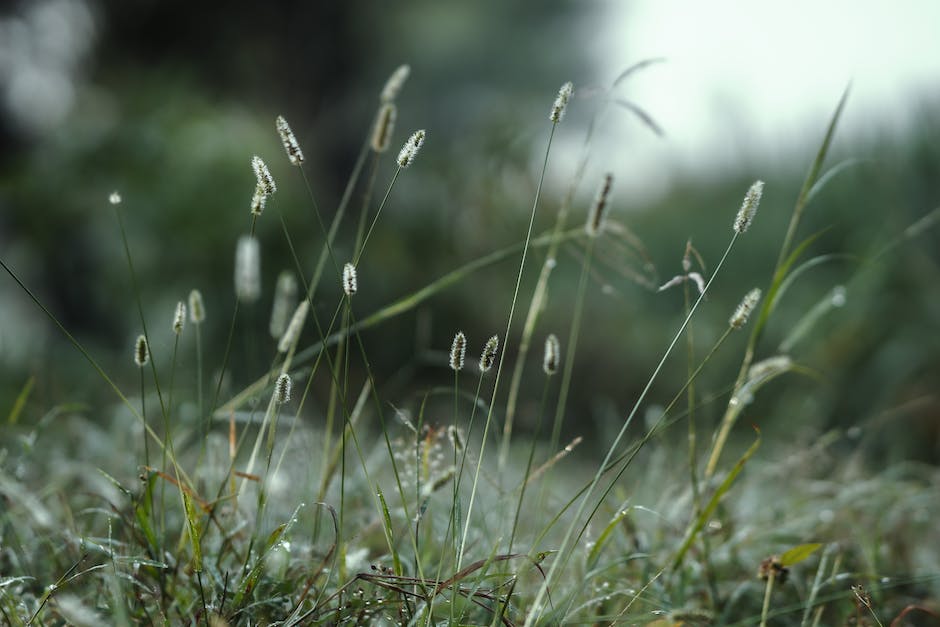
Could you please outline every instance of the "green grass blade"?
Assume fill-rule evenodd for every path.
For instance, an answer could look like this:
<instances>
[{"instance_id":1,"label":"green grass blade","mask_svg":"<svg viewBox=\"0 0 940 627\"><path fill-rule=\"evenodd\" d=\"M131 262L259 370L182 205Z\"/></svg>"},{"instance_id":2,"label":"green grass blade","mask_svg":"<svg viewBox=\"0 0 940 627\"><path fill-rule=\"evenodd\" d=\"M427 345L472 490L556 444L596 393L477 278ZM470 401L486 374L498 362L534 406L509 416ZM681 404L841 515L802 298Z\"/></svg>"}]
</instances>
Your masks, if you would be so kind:
<instances>
[{"instance_id":1,"label":"green grass blade","mask_svg":"<svg viewBox=\"0 0 940 627\"><path fill-rule=\"evenodd\" d=\"M7 419L7 423L10 425L15 425L18 421L20 415L29 397L35 382L35 376L30 376L15 400Z\"/></svg>"}]
</instances>

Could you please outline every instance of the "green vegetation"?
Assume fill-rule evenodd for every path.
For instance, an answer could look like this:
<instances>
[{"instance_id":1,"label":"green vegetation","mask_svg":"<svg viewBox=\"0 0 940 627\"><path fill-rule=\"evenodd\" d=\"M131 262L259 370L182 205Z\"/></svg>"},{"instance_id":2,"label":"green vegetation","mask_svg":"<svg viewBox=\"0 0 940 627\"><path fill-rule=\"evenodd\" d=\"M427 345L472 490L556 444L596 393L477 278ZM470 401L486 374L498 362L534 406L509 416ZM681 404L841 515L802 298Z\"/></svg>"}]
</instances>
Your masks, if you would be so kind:
<instances>
[{"instance_id":1,"label":"green vegetation","mask_svg":"<svg viewBox=\"0 0 940 627\"><path fill-rule=\"evenodd\" d=\"M894 408L870 398L869 410L846 418L824 390L856 375L848 357L844 375L821 371L811 346L860 306L888 262L932 232L940 211L927 207L899 229L887 224L870 248L818 252L840 228L806 224L830 189L860 164L828 158L848 92L838 104L785 223L775 212L774 263L762 274L748 241L768 210L761 183L741 187L727 213L704 220L702 242L686 241L698 225L651 219L663 245L681 252L681 274L666 282L654 268L659 245L641 239L614 213L617 174L586 181L593 137L614 98L602 99L585 128L584 148L558 199L545 182L570 95L570 84L545 111L542 154L524 222L513 235L491 234L494 247L433 279L372 307L390 263L380 241L388 212L407 203L405 181L422 166L424 131L412 133L397 156L387 153L399 83L385 88L342 197L330 210L317 198L313 173L285 119L278 118L283 164L254 157L255 193L247 198L235 272L235 298L202 300L198 267L187 270L188 290L160 299L176 307L153 310L154 270L141 267L136 251L151 246L126 220L136 200L115 195L108 202L120 240L137 328L120 367L83 345L4 256L2 268L79 352L96 385L112 392L111 402L42 404L33 398L46 372L26 379L0 422L0 618L9 625L208 624L553 625L557 624L886 625L921 616L940 620L939 469L919 462L875 460L861 433L925 400L915 392ZM591 295L607 291L606 315L630 317L644 302L622 309L625 293L594 288L616 272L646 298L664 283L672 312L650 303L661 336L643 338L605 323ZM400 350L401 318L453 296L447 344L423 345L389 367L388 345ZM584 400L605 401L592 385L600 365L622 379L617 407L590 421ZM661 338L652 367L638 375L627 354ZM481 331L468 300L500 309L499 327ZM268 322L260 284L278 278L274 320ZM290 265L290 275L260 264L270 246ZM800 280L818 274L825 289L807 290ZM583 186L598 188L592 201L581 203ZM767 189L779 188L773 172L764 172ZM632 72L628 69L609 88L612 95ZM418 258L443 251L431 241Z\"/></svg>"}]
</instances>

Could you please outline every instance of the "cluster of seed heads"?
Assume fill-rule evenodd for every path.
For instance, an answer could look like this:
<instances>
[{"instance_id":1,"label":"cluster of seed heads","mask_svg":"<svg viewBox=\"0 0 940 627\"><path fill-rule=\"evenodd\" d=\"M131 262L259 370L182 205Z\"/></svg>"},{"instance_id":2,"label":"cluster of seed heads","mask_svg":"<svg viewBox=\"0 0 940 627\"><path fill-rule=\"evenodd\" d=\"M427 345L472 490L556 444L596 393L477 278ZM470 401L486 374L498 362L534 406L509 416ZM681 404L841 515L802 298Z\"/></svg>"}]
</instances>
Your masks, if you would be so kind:
<instances>
[{"instance_id":1,"label":"cluster of seed heads","mask_svg":"<svg viewBox=\"0 0 940 627\"><path fill-rule=\"evenodd\" d=\"M406 168L412 164L424 142L426 134L424 130L419 130L414 132L404 144L398 156L397 161L400 168Z\"/></svg>"},{"instance_id":2,"label":"cluster of seed heads","mask_svg":"<svg viewBox=\"0 0 940 627\"><path fill-rule=\"evenodd\" d=\"M458 331L455 335L452 344L449 357L449 364L451 369L457 372L463 369L465 361L466 347L466 338L463 332Z\"/></svg>"},{"instance_id":3,"label":"cluster of seed heads","mask_svg":"<svg viewBox=\"0 0 940 627\"><path fill-rule=\"evenodd\" d=\"M573 93L573 84L570 82L566 82L561 87L555 100L550 113L550 120L556 124L563 119L568 102Z\"/></svg>"},{"instance_id":4,"label":"cluster of seed heads","mask_svg":"<svg viewBox=\"0 0 940 627\"><path fill-rule=\"evenodd\" d=\"M763 181L759 180L754 182L747 192L733 224L733 229L735 233L742 234L747 231L751 224L760 202L764 185Z\"/></svg>"},{"instance_id":5,"label":"cluster of seed heads","mask_svg":"<svg viewBox=\"0 0 940 627\"><path fill-rule=\"evenodd\" d=\"M297 166L301 166L304 160L304 156L295 135L284 117L280 115L276 117L275 126L291 164Z\"/></svg>"},{"instance_id":6,"label":"cluster of seed heads","mask_svg":"<svg viewBox=\"0 0 940 627\"><path fill-rule=\"evenodd\" d=\"M749 318L759 301L761 296L761 289L755 288L748 292L745 296L734 312L729 320L729 324L731 328L737 330L745 326Z\"/></svg>"},{"instance_id":7,"label":"cluster of seed heads","mask_svg":"<svg viewBox=\"0 0 940 627\"><path fill-rule=\"evenodd\" d=\"M260 216L264 209L266 204L267 198L277 191L276 183L267 166L261 158L257 155L252 157L251 161L251 165L256 177L256 185L251 204L250 213L256 216Z\"/></svg>"},{"instance_id":8,"label":"cluster of seed heads","mask_svg":"<svg viewBox=\"0 0 940 627\"><path fill-rule=\"evenodd\" d=\"M587 234L591 237L596 237L602 233L606 222L606 210L611 189L613 177L611 173L606 173L595 198L594 202L589 213L585 228Z\"/></svg>"},{"instance_id":9,"label":"cluster of seed heads","mask_svg":"<svg viewBox=\"0 0 940 627\"><path fill-rule=\"evenodd\" d=\"M560 360L560 342L555 334L549 334L545 341L543 364L543 371L549 376L554 375L557 371Z\"/></svg>"},{"instance_id":10,"label":"cluster of seed heads","mask_svg":"<svg viewBox=\"0 0 940 627\"><path fill-rule=\"evenodd\" d=\"M291 396L292 380L288 374L284 373L279 376L275 383L274 396L274 400L276 404L283 405L290 401Z\"/></svg>"},{"instance_id":11,"label":"cluster of seed heads","mask_svg":"<svg viewBox=\"0 0 940 627\"><path fill-rule=\"evenodd\" d=\"M356 294L358 290L357 267L351 263L346 263L343 268L342 283L343 289L345 294L350 297Z\"/></svg>"}]
</instances>

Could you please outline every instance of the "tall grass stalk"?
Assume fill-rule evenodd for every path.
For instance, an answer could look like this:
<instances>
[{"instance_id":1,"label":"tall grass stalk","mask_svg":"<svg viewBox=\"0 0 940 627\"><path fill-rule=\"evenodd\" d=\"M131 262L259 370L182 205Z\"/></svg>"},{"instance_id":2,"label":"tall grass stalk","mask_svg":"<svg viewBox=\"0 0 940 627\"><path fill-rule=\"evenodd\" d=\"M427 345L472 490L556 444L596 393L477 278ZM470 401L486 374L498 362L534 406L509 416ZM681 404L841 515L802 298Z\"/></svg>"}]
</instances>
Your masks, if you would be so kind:
<instances>
[{"instance_id":1,"label":"tall grass stalk","mask_svg":"<svg viewBox=\"0 0 940 627\"><path fill-rule=\"evenodd\" d=\"M517 301L532 233L536 213L547 168L552 142L557 124L557 119L552 124L544 156L538 184L529 219L528 227L516 280L505 332L503 336L503 345L498 362L491 398L484 427L478 463L474 476L458 556L456 570L460 570L466 548L467 533L469 529L478 485L480 470L483 465L487 438L495 406L504 359L508 351L510 334Z\"/></svg>"},{"instance_id":2,"label":"tall grass stalk","mask_svg":"<svg viewBox=\"0 0 940 627\"><path fill-rule=\"evenodd\" d=\"M610 447L581 500L577 510L565 533L558 552L560 557L554 560L532 603L525 625L528 626L536 623L541 613L547 591L553 583L559 572L560 564L566 564L573 549L572 539L575 528L583 513L586 506L602 476L604 470L614 454L632 421L662 369L666 361L722 267L737 240L739 233L735 232L704 289L686 316L650 377ZM590 518L583 521L585 527L589 523Z\"/></svg>"}]
</instances>

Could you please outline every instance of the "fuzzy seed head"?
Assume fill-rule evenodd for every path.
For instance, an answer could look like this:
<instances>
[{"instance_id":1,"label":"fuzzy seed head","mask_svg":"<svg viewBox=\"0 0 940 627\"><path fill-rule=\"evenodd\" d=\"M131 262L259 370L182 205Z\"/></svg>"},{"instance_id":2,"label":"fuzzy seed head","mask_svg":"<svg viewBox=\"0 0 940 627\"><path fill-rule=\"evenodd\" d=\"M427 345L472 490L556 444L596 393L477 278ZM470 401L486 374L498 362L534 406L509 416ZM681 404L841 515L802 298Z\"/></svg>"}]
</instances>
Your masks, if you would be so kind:
<instances>
[{"instance_id":1,"label":"fuzzy seed head","mask_svg":"<svg viewBox=\"0 0 940 627\"><path fill-rule=\"evenodd\" d=\"M253 303L260 298L261 290L260 245L255 236L242 236L238 241L236 250L234 282L236 295L239 300L245 303Z\"/></svg>"},{"instance_id":2,"label":"fuzzy seed head","mask_svg":"<svg viewBox=\"0 0 940 627\"><path fill-rule=\"evenodd\" d=\"M764 185L763 181L759 180L754 182L747 192L733 224L733 229L735 233L742 234L747 231L751 224L760 202Z\"/></svg>"},{"instance_id":3,"label":"fuzzy seed head","mask_svg":"<svg viewBox=\"0 0 940 627\"><path fill-rule=\"evenodd\" d=\"M452 344L450 352L449 361L450 368L456 372L462 370L465 362L466 344L466 338L463 332L458 331L455 335Z\"/></svg>"},{"instance_id":4,"label":"fuzzy seed head","mask_svg":"<svg viewBox=\"0 0 940 627\"><path fill-rule=\"evenodd\" d=\"M263 212L265 208L268 196L260 185L256 185L250 204L250 214L254 216L260 216Z\"/></svg>"},{"instance_id":5,"label":"fuzzy seed head","mask_svg":"<svg viewBox=\"0 0 940 627\"><path fill-rule=\"evenodd\" d=\"M300 337L309 309L309 301L304 299L296 308L284 333L281 337L278 346L279 353L287 353Z\"/></svg>"},{"instance_id":6,"label":"fuzzy seed head","mask_svg":"<svg viewBox=\"0 0 940 627\"><path fill-rule=\"evenodd\" d=\"M497 335L494 335L487 340L480 357L479 366L481 373L485 373L491 369L495 362L499 344L499 339Z\"/></svg>"},{"instance_id":7,"label":"fuzzy seed head","mask_svg":"<svg viewBox=\"0 0 940 627\"><path fill-rule=\"evenodd\" d=\"M109 196L109 203L112 205L117 205L122 202L122 198L118 191L113 191Z\"/></svg>"},{"instance_id":8,"label":"fuzzy seed head","mask_svg":"<svg viewBox=\"0 0 940 627\"><path fill-rule=\"evenodd\" d=\"M373 151L377 153L382 153L386 151L390 143L397 114L397 109L393 102L385 102L380 108L374 128L371 140L371 146Z\"/></svg>"},{"instance_id":9,"label":"fuzzy seed head","mask_svg":"<svg viewBox=\"0 0 940 627\"><path fill-rule=\"evenodd\" d=\"M138 336L135 344L134 353L134 360L136 365L142 368L149 362L150 356L149 348L147 340L145 336L142 334Z\"/></svg>"},{"instance_id":10,"label":"fuzzy seed head","mask_svg":"<svg viewBox=\"0 0 940 627\"><path fill-rule=\"evenodd\" d=\"M257 186L264 194L269 196L275 193L277 189L274 179L264 161L256 155L251 158L251 165L257 180Z\"/></svg>"},{"instance_id":11,"label":"fuzzy seed head","mask_svg":"<svg viewBox=\"0 0 940 627\"><path fill-rule=\"evenodd\" d=\"M196 289L192 289L188 297L189 307L189 314L190 320L193 324L200 325L205 319L205 310L202 296L200 291Z\"/></svg>"},{"instance_id":12,"label":"fuzzy seed head","mask_svg":"<svg viewBox=\"0 0 940 627\"><path fill-rule=\"evenodd\" d=\"M408 167L414 160L417 154L424 142L426 134L424 130L419 130L414 132L404 144L398 156L397 161L399 167L404 168Z\"/></svg>"},{"instance_id":13,"label":"fuzzy seed head","mask_svg":"<svg viewBox=\"0 0 940 627\"><path fill-rule=\"evenodd\" d=\"M606 211L610 192L612 185L612 173L606 173L595 198L594 202L589 213L585 228L587 234L591 237L596 237L603 232L606 222Z\"/></svg>"},{"instance_id":14,"label":"fuzzy seed head","mask_svg":"<svg viewBox=\"0 0 940 627\"><path fill-rule=\"evenodd\" d=\"M380 96L380 100L384 103L392 102L396 99L410 74L410 65L404 64L398 67L390 76L382 90Z\"/></svg>"},{"instance_id":15,"label":"fuzzy seed head","mask_svg":"<svg viewBox=\"0 0 940 627\"><path fill-rule=\"evenodd\" d=\"M284 117L280 115L276 119L276 128L291 164L299 167L304 162L304 156L295 135Z\"/></svg>"},{"instance_id":16,"label":"fuzzy seed head","mask_svg":"<svg viewBox=\"0 0 940 627\"><path fill-rule=\"evenodd\" d=\"M560 89L552 107L550 115L550 119L553 123L557 124L563 119L568 102L573 93L573 85L570 81L563 84Z\"/></svg>"},{"instance_id":17,"label":"fuzzy seed head","mask_svg":"<svg viewBox=\"0 0 940 627\"><path fill-rule=\"evenodd\" d=\"M269 327L269 331L274 340L282 337L287 328L291 315L297 304L297 297L298 285L293 273L285 270L278 277L276 284Z\"/></svg>"},{"instance_id":18,"label":"fuzzy seed head","mask_svg":"<svg viewBox=\"0 0 940 627\"><path fill-rule=\"evenodd\" d=\"M280 375L276 381L274 391L274 400L276 404L282 405L288 403L291 397L292 381L288 374L285 373Z\"/></svg>"},{"instance_id":19,"label":"fuzzy seed head","mask_svg":"<svg viewBox=\"0 0 940 627\"><path fill-rule=\"evenodd\" d=\"M761 289L755 288L748 292L744 297L729 320L729 324L731 328L737 330L743 327L747 322L749 318L759 301L761 296Z\"/></svg>"},{"instance_id":20,"label":"fuzzy seed head","mask_svg":"<svg viewBox=\"0 0 940 627\"><path fill-rule=\"evenodd\" d=\"M556 334L550 334L546 339L545 343L543 363L543 370L547 376L555 375L560 361L560 344Z\"/></svg>"},{"instance_id":21,"label":"fuzzy seed head","mask_svg":"<svg viewBox=\"0 0 940 627\"><path fill-rule=\"evenodd\" d=\"M176 306L172 327L173 330L176 335L180 335L183 331L186 315L186 306L183 301L179 301Z\"/></svg>"},{"instance_id":22,"label":"fuzzy seed head","mask_svg":"<svg viewBox=\"0 0 940 627\"><path fill-rule=\"evenodd\" d=\"M357 268L351 263L346 263L343 268L342 283L343 289L346 295L351 297L357 293L358 289Z\"/></svg>"}]
</instances>

